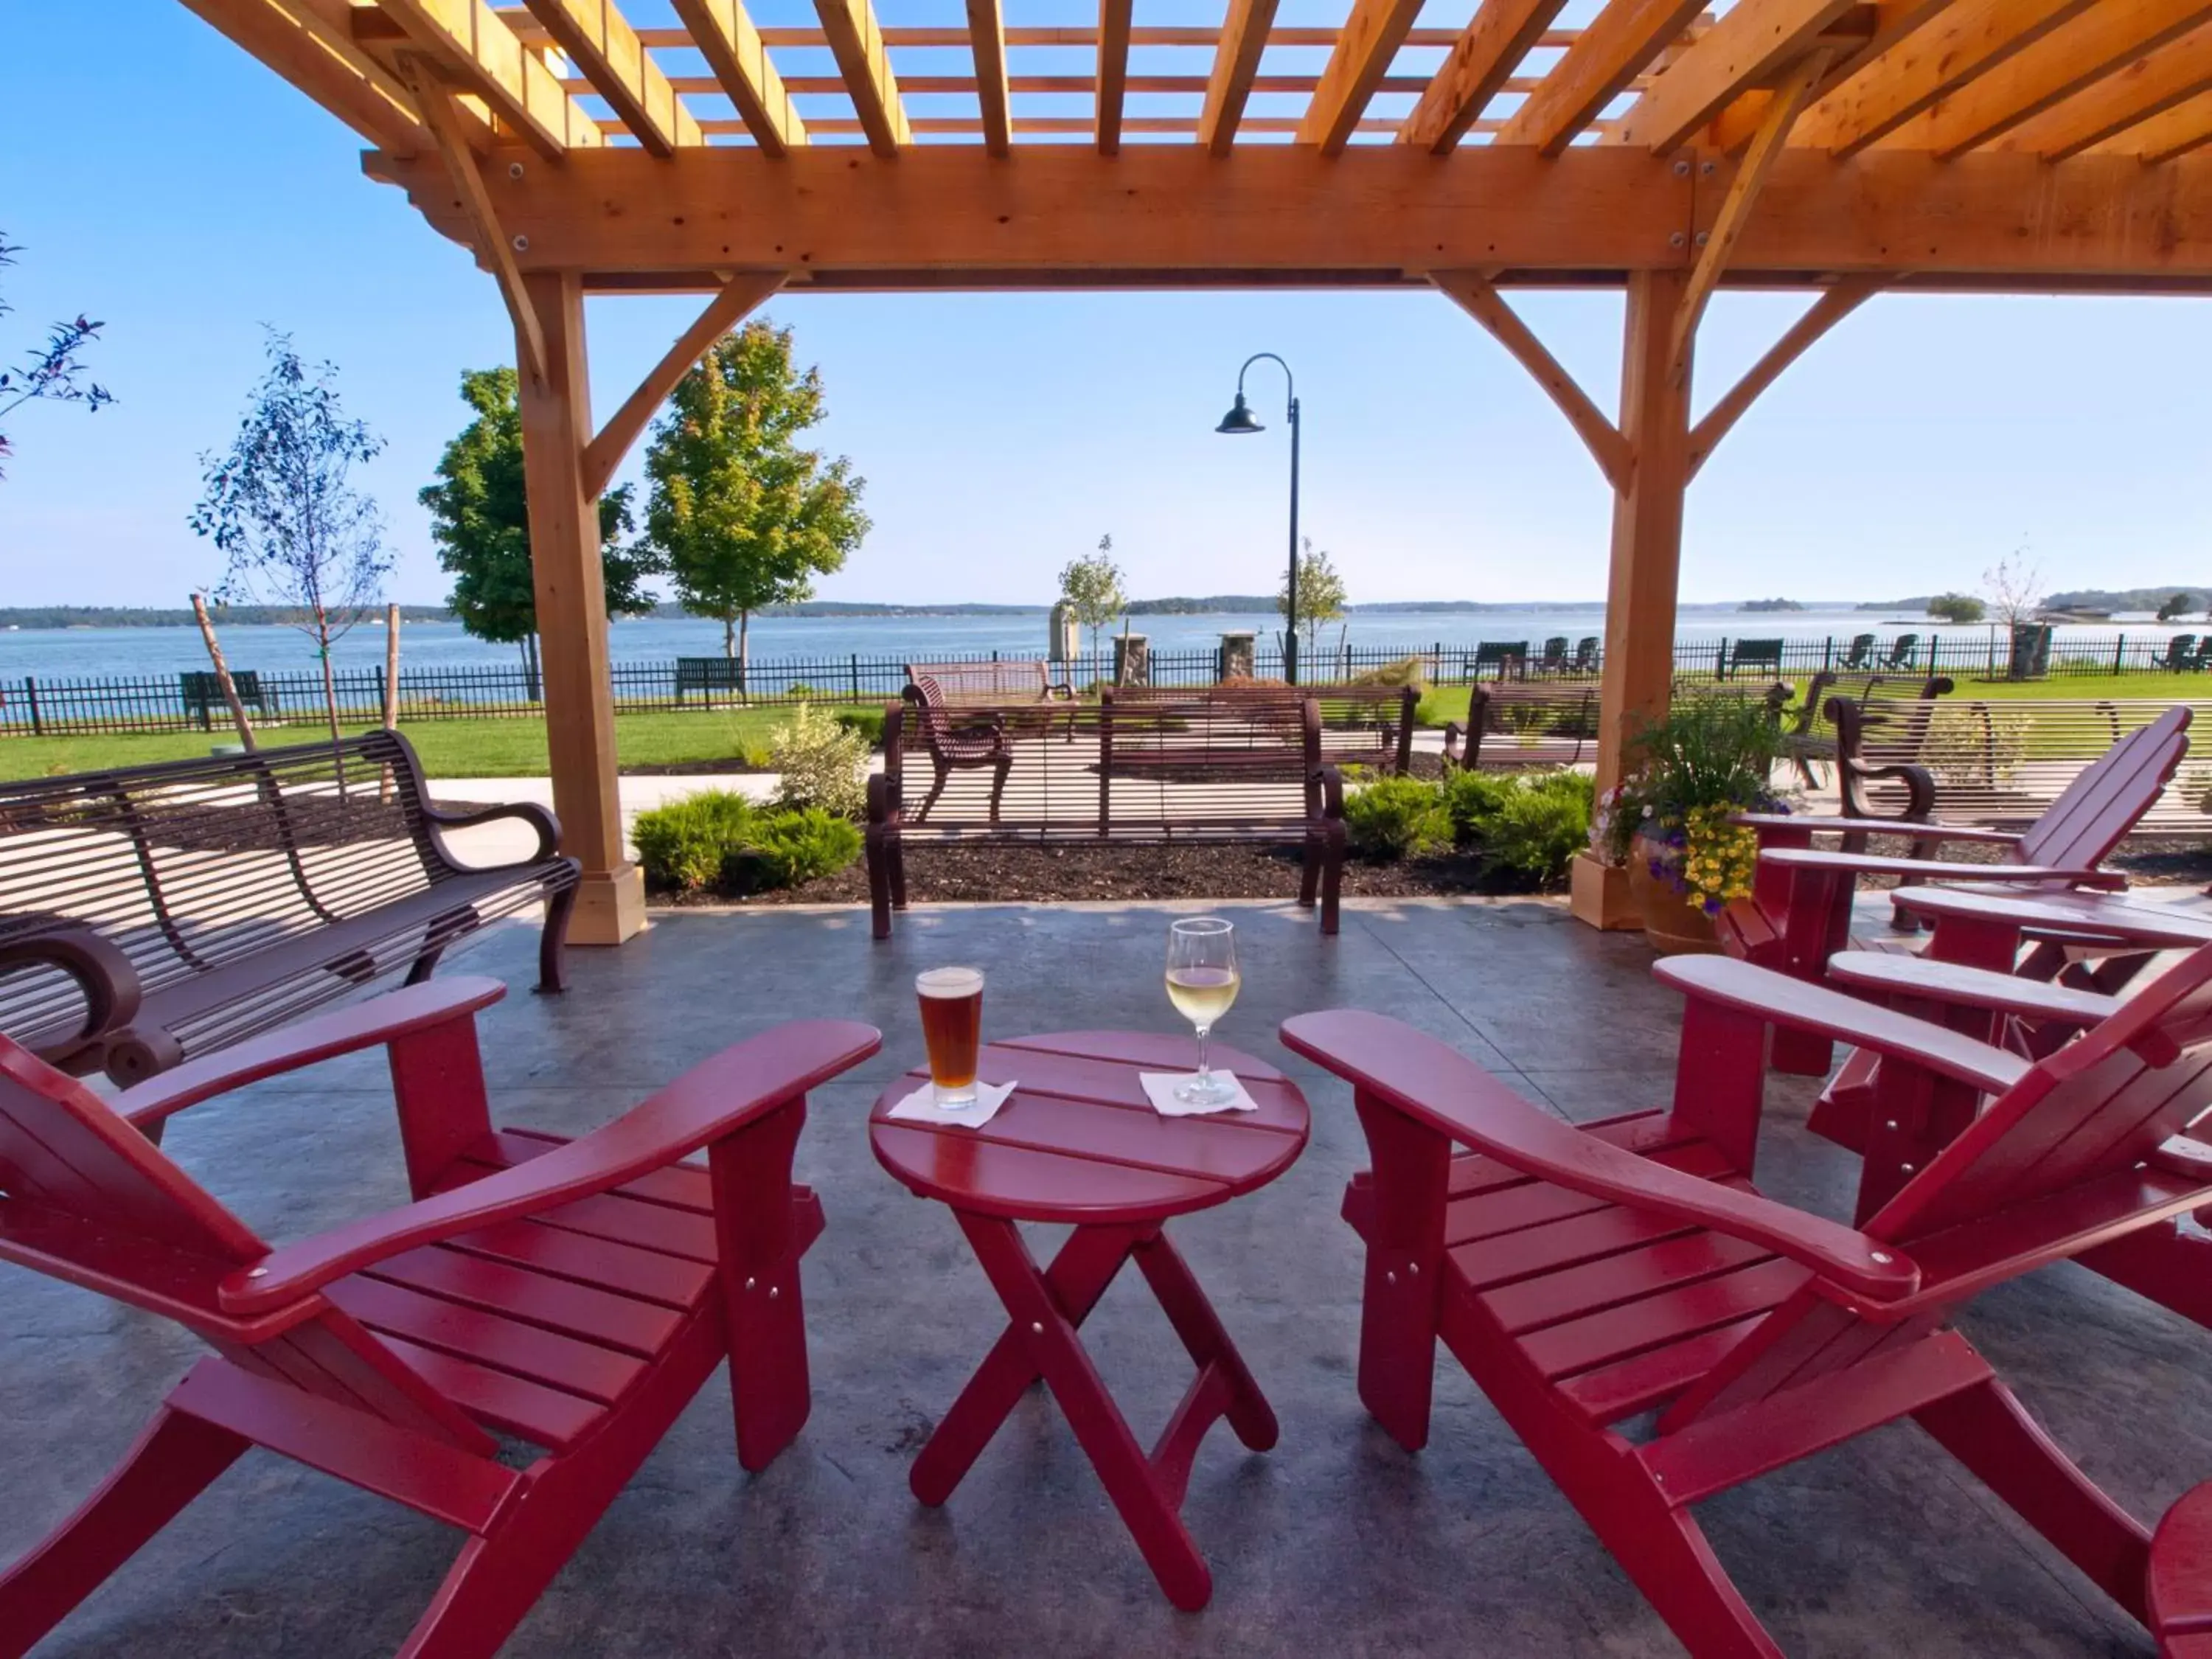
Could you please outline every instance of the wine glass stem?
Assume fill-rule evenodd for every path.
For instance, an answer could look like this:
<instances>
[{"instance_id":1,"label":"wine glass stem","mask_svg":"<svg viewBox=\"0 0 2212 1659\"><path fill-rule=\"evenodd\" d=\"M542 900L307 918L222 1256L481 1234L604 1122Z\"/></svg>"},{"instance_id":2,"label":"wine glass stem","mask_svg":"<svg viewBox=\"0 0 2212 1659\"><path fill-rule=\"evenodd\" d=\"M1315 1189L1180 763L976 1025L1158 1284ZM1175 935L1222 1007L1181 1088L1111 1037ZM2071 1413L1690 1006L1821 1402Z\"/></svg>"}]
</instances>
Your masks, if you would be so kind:
<instances>
[{"instance_id":1,"label":"wine glass stem","mask_svg":"<svg viewBox=\"0 0 2212 1659\"><path fill-rule=\"evenodd\" d=\"M1210 1085L1209 1043L1211 1023L1196 1027L1200 1052L1196 1081L1201 1089Z\"/></svg>"}]
</instances>

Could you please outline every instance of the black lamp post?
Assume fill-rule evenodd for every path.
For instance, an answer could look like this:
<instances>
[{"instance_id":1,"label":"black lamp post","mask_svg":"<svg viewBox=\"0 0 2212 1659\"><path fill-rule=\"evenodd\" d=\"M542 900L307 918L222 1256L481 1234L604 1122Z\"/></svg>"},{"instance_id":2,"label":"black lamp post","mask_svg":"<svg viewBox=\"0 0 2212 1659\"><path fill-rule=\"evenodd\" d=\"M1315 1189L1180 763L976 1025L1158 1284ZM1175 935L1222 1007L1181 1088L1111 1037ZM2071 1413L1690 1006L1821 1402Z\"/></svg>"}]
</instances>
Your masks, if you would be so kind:
<instances>
[{"instance_id":1,"label":"black lamp post","mask_svg":"<svg viewBox=\"0 0 2212 1659\"><path fill-rule=\"evenodd\" d=\"M1249 408L1243 389L1245 374L1253 363L1264 359L1276 362L1285 374L1288 390L1287 416L1291 449L1290 483L1289 553L1285 646L1285 678L1291 685L1297 684L1298 556L1299 404L1289 366L1276 354L1263 352L1249 358L1240 369L1234 405L1216 428L1218 433L1233 435L1259 433L1266 429Z\"/></svg>"}]
</instances>

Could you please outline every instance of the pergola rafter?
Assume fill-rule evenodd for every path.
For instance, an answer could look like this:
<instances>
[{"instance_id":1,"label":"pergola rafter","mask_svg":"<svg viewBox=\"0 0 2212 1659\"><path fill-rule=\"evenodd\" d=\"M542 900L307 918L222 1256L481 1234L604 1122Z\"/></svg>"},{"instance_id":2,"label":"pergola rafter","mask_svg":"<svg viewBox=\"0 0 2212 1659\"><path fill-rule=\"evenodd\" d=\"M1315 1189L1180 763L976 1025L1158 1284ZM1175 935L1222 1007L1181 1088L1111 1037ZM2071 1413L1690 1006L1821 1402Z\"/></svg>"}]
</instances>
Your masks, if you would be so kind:
<instances>
[{"instance_id":1,"label":"pergola rafter","mask_svg":"<svg viewBox=\"0 0 2212 1659\"><path fill-rule=\"evenodd\" d=\"M624 860L593 501L677 380L724 331L777 290L1429 285L1455 299L1525 367L1588 445L1615 498L1598 781L1614 779L1635 723L1666 704L1685 490L1709 454L1791 362L1881 290L2212 292L2212 0L1742 0L1713 15L1698 0L1472 0L1419 27L1417 0L1337 0L1338 18L1277 26L1277 0L1230 0L1219 27L1139 24L1130 0L1101 0L1095 22L1031 22L1026 0L964 0L965 22L883 27L870 0L814 0L818 22L757 25L741 0L670 0L678 27L634 25L611 0L185 0L186 4L372 143L365 164L495 276L515 322L556 811L585 872L572 939L611 944L642 925L642 888ZM596 434L590 429L581 302L586 293L695 292L708 296L696 320ZM1620 411L1605 413L1540 343L1506 295L1538 285L1618 288L1627 298ZM1696 336L1711 297L1729 287L1812 289L1811 307L1692 424ZM1626 909L1617 872L1577 867L1576 913L1603 924ZM1263 70L1269 48L1319 49L1320 66ZM973 100L912 115L907 97ZM1383 94L1409 98L1409 113L1370 107Z\"/></svg>"}]
</instances>

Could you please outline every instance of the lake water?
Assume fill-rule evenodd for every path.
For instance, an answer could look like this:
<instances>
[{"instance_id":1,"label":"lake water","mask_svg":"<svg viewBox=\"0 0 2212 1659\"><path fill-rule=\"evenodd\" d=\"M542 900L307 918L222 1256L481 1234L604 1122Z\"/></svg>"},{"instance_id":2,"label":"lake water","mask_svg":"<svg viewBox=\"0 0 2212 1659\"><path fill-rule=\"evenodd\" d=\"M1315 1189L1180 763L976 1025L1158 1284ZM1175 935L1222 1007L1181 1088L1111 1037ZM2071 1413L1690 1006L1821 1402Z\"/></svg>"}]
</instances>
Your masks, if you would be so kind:
<instances>
[{"instance_id":1,"label":"lake water","mask_svg":"<svg viewBox=\"0 0 2212 1659\"><path fill-rule=\"evenodd\" d=\"M1047 614L1042 610L1016 615L759 618L751 624L751 651L756 662L781 659L908 660L997 651L1011 656L1040 656L1047 650ZM198 631L189 627L0 630L0 682L110 677L163 678L208 665ZM1354 614L1342 627L1324 630L1324 649L1346 638L1355 647L1419 648L1527 639L1536 648L1551 635L1576 639L1603 631L1603 608L1594 606ZM1677 639L1692 641L1742 637L1820 641L1872 631L1887 641L1903 630L1984 642L1992 636L1987 624L1954 628L1887 612L1848 611L1754 613L1718 609L1684 609L1678 619ZM721 624L706 619L647 617L618 621L611 629L611 653L617 661L647 662L721 653ZM403 665L413 669L515 664L516 648L474 640L453 623L410 623L402 632ZM233 667L271 672L312 669L315 649L306 634L286 626L222 626L225 653ZM1275 615L1209 615L1136 617L1131 628L1147 635L1156 653L1212 649L1223 632L1243 629L1271 637L1281 624ZM2159 624L2146 617L2058 629L2058 641L2111 641L2116 630L2148 641L2204 629L2205 623ZM383 629L380 625L358 628L335 647L338 665L368 669L384 660Z\"/></svg>"}]
</instances>

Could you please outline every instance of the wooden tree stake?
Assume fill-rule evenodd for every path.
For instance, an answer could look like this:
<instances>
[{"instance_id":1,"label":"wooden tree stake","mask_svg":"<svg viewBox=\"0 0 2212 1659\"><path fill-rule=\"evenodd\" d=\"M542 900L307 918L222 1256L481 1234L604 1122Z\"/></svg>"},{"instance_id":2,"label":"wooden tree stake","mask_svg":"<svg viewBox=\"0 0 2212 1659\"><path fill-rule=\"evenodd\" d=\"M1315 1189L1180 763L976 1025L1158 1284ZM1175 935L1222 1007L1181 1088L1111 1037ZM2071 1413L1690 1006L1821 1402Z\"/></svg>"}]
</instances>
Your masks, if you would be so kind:
<instances>
[{"instance_id":1,"label":"wooden tree stake","mask_svg":"<svg viewBox=\"0 0 2212 1659\"><path fill-rule=\"evenodd\" d=\"M257 752L257 742L249 720L237 691L211 621L204 595L195 592L191 597L191 605L219 687L246 752Z\"/></svg>"}]
</instances>

